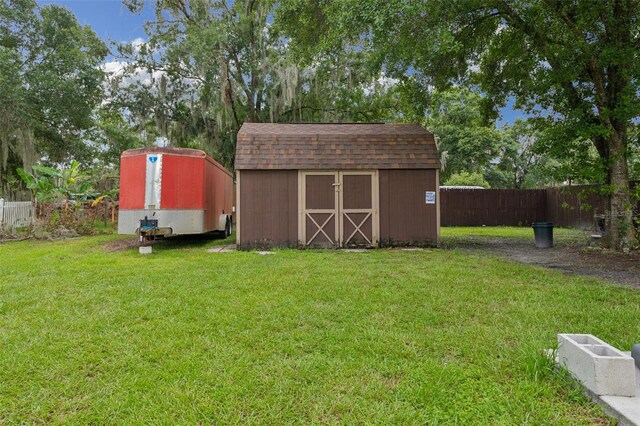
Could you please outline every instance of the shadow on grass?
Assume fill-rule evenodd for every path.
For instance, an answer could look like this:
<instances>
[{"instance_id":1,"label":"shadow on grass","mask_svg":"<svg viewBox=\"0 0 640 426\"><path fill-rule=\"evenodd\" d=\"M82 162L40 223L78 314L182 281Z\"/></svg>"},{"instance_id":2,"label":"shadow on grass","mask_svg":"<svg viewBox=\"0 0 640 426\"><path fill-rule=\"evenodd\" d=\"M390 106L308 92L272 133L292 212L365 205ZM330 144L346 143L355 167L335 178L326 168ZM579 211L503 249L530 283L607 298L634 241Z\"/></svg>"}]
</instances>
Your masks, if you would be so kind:
<instances>
[{"instance_id":1,"label":"shadow on grass","mask_svg":"<svg viewBox=\"0 0 640 426\"><path fill-rule=\"evenodd\" d=\"M163 240L160 240L154 244L157 247L169 249L202 248L206 246L214 246L234 244L235 242L235 235L233 234L226 238L220 232L211 232L213 233L186 235L180 235L167 238Z\"/></svg>"},{"instance_id":2,"label":"shadow on grass","mask_svg":"<svg viewBox=\"0 0 640 426\"><path fill-rule=\"evenodd\" d=\"M441 241L441 248L448 249L473 249L506 250L518 249L527 250L535 248L533 229L525 227L478 227L474 228L464 227L455 227L451 228L443 228L443 233ZM568 248L579 250L590 245L591 241L589 232L580 229L560 228L554 228L554 247L561 248Z\"/></svg>"}]
</instances>

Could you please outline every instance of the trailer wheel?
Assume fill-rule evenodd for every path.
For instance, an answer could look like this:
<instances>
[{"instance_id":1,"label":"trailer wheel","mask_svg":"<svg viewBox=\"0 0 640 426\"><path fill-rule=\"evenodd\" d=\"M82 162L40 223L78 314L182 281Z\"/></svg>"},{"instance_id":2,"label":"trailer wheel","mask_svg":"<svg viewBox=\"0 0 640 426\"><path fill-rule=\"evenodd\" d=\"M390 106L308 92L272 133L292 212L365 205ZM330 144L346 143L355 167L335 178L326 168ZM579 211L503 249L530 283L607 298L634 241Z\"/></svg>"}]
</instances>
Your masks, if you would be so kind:
<instances>
[{"instance_id":1,"label":"trailer wheel","mask_svg":"<svg viewBox=\"0 0 640 426\"><path fill-rule=\"evenodd\" d=\"M233 226L231 217L229 216L227 216L227 218L225 228L225 237L227 237L231 236L233 230Z\"/></svg>"}]
</instances>

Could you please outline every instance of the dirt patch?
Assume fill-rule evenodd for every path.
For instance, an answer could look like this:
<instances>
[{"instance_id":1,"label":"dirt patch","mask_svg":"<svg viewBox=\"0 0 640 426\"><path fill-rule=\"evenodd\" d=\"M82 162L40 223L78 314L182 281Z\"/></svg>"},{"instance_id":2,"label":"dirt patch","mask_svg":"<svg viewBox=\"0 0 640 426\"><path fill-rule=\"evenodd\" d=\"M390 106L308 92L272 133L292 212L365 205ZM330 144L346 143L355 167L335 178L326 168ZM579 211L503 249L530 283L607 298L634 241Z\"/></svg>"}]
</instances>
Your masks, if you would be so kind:
<instances>
[{"instance_id":1,"label":"dirt patch","mask_svg":"<svg viewBox=\"0 0 640 426\"><path fill-rule=\"evenodd\" d=\"M168 238L153 240L145 242L145 245L156 245L160 244L164 247L177 249L196 248L210 243L215 240L222 242L224 242L217 234L212 233L208 234L182 235L176 236L172 236ZM137 237L133 237L109 242L104 245L104 250L108 252L113 252L122 251L142 246L142 244ZM231 248L229 244L219 246Z\"/></svg>"},{"instance_id":2,"label":"dirt patch","mask_svg":"<svg viewBox=\"0 0 640 426\"><path fill-rule=\"evenodd\" d=\"M602 249L587 239L576 241L560 241L551 249L537 249L532 241L519 238L474 236L467 236L454 238L443 243L444 248L458 249L488 253L514 261L541 266L562 271L568 274L597 277L615 284L640 288L640 254L636 252L632 253L619 253Z\"/></svg>"},{"instance_id":3,"label":"dirt patch","mask_svg":"<svg viewBox=\"0 0 640 426\"><path fill-rule=\"evenodd\" d=\"M231 244L227 245L221 245L215 246L206 250L206 252L211 253L229 253L234 252L238 249L237 248L235 244Z\"/></svg>"},{"instance_id":4,"label":"dirt patch","mask_svg":"<svg viewBox=\"0 0 640 426\"><path fill-rule=\"evenodd\" d=\"M104 246L104 250L107 252L117 252L139 247L142 245L137 237L133 238L130 238L117 240L108 242Z\"/></svg>"},{"instance_id":5,"label":"dirt patch","mask_svg":"<svg viewBox=\"0 0 640 426\"><path fill-rule=\"evenodd\" d=\"M17 238L12 238L0 239L0 245L1 243L18 242L23 241L33 238L31 237L27 237L19 238L15 237Z\"/></svg>"}]
</instances>

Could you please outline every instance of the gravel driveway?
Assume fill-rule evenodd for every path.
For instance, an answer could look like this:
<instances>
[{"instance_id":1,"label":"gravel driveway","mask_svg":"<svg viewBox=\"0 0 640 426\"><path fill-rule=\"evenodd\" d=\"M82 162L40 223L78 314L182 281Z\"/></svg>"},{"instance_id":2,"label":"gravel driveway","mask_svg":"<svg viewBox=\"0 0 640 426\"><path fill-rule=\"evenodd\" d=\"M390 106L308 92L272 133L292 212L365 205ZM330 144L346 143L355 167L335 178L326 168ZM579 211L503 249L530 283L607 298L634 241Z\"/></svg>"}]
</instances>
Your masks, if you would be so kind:
<instances>
[{"instance_id":1,"label":"gravel driveway","mask_svg":"<svg viewBox=\"0 0 640 426\"><path fill-rule=\"evenodd\" d=\"M592 241L588 233L571 238L556 239L554 248L548 249L537 249L533 242L533 238L527 239L516 237L503 237L472 235L443 238L442 246L446 249L454 249L485 252L514 261L555 269L571 274L598 277L615 284L631 286L640 288L640 253L636 252L628 253L620 253L602 249L597 241Z\"/></svg>"}]
</instances>

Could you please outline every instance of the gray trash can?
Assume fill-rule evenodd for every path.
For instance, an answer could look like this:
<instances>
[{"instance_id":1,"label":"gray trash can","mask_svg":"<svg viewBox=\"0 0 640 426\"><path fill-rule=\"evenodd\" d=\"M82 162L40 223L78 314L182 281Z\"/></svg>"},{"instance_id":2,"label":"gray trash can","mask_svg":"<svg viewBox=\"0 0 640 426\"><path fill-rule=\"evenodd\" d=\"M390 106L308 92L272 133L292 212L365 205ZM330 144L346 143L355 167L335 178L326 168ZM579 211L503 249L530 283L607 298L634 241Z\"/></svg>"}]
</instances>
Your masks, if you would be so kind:
<instances>
[{"instance_id":1,"label":"gray trash can","mask_svg":"<svg viewBox=\"0 0 640 426\"><path fill-rule=\"evenodd\" d=\"M535 245L538 248L553 248L553 224L548 222L535 222L531 225L534 231Z\"/></svg>"}]
</instances>

